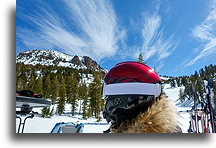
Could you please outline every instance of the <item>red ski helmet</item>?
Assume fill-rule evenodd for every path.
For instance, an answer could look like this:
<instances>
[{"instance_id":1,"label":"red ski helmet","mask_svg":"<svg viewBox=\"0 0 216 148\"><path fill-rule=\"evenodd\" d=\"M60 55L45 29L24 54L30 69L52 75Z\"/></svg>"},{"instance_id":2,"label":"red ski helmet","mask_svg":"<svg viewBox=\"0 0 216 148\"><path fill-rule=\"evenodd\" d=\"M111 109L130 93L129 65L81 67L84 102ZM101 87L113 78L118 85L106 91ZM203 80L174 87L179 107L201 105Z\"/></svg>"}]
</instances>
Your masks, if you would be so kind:
<instances>
[{"instance_id":1,"label":"red ski helmet","mask_svg":"<svg viewBox=\"0 0 216 148\"><path fill-rule=\"evenodd\" d=\"M129 95L133 94L144 95L152 95L155 97L159 97L161 93L161 80L157 73L151 68L145 64L139 62L135 62L130 61L126 62L123 62L116 65L105 75L104 80L103 96L114 95Z\"/></svg>"}]
</instances>

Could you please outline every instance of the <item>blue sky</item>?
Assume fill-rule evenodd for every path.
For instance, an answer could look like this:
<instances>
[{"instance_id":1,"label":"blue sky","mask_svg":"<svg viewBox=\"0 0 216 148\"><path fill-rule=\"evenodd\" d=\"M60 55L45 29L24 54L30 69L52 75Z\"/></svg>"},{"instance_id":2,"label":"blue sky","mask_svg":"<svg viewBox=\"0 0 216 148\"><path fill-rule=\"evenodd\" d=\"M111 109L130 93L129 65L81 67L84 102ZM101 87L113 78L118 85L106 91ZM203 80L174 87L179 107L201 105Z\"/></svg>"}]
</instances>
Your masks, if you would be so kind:
<instances>
[{"instance_id":1,"label":"blue sky","mask_svg":"<svg viewBox=\"0 0 216 148\"><path fill-rule=\"evenodd\" d=\"M178 76L181 75L189 75L209 64L215 64L216 36L216 0L123 0L17 0L16 9L16 54L26 50L45 49L51 49L74 55L85 55L89 56L98 62L103 67L108 70L118 63L124 61L136 61L141 52L145 61L151 67L156 67L157 71L162 75Z\"/></svg>"}]
</instances>

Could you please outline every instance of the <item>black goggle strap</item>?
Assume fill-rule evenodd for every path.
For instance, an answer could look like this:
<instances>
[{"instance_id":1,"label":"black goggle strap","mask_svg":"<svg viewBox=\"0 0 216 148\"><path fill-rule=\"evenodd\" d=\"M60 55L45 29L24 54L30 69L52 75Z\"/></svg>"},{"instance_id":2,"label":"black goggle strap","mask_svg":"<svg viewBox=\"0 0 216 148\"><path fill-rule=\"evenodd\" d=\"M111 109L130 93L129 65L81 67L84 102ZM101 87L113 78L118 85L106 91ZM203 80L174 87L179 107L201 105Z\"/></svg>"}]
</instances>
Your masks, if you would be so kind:
<instances>
[{"instance_id":1,"label":"black goggle strap","mask_svg":"<svg viewBox=\"0 0 216 148\"><path fill-rule=\"evenodd\" d=\"M116 108L125 108L126 110L126 106L127 108L130 103L131 105L131 102L135 99L133 99L130 97L124 97L118 96L114 97L112 96L111 98L107 99L105 106L106 111L111 115L113 115L116 110Z\"/></svg>"},{"instance_id":2,"label":"black goggle strap","mask_svg":"<svg viewBox=\"0 0 216 148\"><path fill-rule=\"evenodd\" d=\"M115 97L111 96L113 97L107 99L105 106L106 111L110 114L113 115L113 114L116 110L116 108L129 109L136 106L137 105L142 103L147 102L153 99L155 97L153 96L113 96Z\"/></svg>"}]
</instances>

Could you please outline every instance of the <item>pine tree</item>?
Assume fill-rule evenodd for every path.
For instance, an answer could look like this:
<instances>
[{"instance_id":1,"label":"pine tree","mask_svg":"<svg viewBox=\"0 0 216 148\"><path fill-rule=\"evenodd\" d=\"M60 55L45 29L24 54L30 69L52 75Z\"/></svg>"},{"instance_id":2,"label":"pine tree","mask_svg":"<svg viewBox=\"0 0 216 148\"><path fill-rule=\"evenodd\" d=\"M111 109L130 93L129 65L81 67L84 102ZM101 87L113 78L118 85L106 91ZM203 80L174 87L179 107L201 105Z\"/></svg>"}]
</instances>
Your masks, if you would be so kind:
<instances>
[{"instance_id":1,"label":"pine tree","mask_svg":"<svg viewBox=\"0 0 216 148\"><path fill-rule=\"evenodd\" d=\"M25 78L21 77L19 77L18 79L17 77L16 85L16 89L19 89L17 90L21 89L25 89L25 85L26 83Z\"/></svg>"},{"instance_id":2,"label":"pine tree","mask_svg":"<svg viewBox=\"0 0 216 148\"><path fill-rule=\"evenodd\" d=\"M44 77L43 90L43 94L45 99L46 99L50 98L51 94L51 87L50 74L48 74Z\"/></svg>"},{"instance_id":3,"label":"pine tree","mask_svg":"<svg viewBox=\"0 0 216 148\"><path fill-rule=\"evenodd\" d=\"M193 94L191 93L193 93L192 89L192 85L190 81L187 77L183 77L182 80L184 87L185 85L184 97L188 97L186 98L191 99Z\"/></svg>"},{"instance_id":4,"label":"pine tree","mask_svg":"<svg viewBox=\"0 0 216 148\"><path fill-rule=\"evenodd\" d=\"M194 76L197 77L199 77L199 75L197 71L196 70Z\"/></svg>"},{"instance_id":5,"label":"pine tree","mask_svg":"<svg viewBox=\"0 0 216 148\"><path fill-rule=\"evenodd\" d=\"M148 63L144 62L142 54L140 53L138 57L138 62L146 64Z\"/></svg>"},{"instance_id":6,"label":"pine tree","mask_svg":"<svg viewBox=\"0 0 216 148\"><path fill-rule=\"evenodd\" d=\"M71 93L69 98L71 105L71 107L72 111L71 109L72 116L74 116L78 105L77 103L78 97L78 92L79 94L78 89L78 82L77 78L74 74L70 77L72 77L71 88Z\"/></svg>"},{"instance_id":7,"label":"pine tree","mask_svg":"<svg viewBox=\"0 0 216 148\"><path fill-rule=\"evenodd\" d=\"M173 87L175 87L176 83L175 85L175 79L172 79L170 82L170 86Z\"/></svg>"},{"instance_id":8,"label":"pine tree","mask_svg":"<svg viewBox=\"0 0 216 148\"><path fill-rule=\"evenodd\" d=\"M70 73L70 75L67 75L66 78L66 97L67 97L66 101L67 103L71 103L72 98L73 96L72 85L73 81L73 77Z\"/></svg>"},{"instance_id":9,"label":"pine tree","mask_svg":"<svg viewBox=\"0 0 216 148\"><path fill-rule=\"evenodd\" d=\"M42 77L38 77L35 82L35 84L32 90L33 92L41 94L43 93L43 84Z\"/></svg>"},{"instance_id":10,"label":"pine tree","mask_svg":"<svg viewBox=\"0 0 216 148\"><path fill-rule=\"evenodd\" d=\"M42 109L42 117L44 118L46 118L44 117L49 118L53 116L54 109L53 107L51 111L50 108L51 107L45 107L43 108Z\"/></svg>"},{"instance_id":11,"label":"pine tree","mask_svg":"<svg viewBox=\"0 0 216 148\"><path fill-rule=\"evenodd\" d=\"M166 96L166 94L164 90L164 85L162 85L162 95L165 96Z\"/></svg>"},{"instance_id":12,"label":"pine tree","mask_svg":"<svg viewBox=\"0 0 216 148\"><path fill-rule=\"evenodd\" d=\"M203 68L202 67L199 71L200 77L204 78L205 76L205 72Z\"/></svg>"},{"instance_id":13,"label":"pine tree","mask_svg":"<svg viewBox=\"0 0 216 148\"><path fill-rule=\"evenodd\" d=\"M82 114L84 119L86 119L86 118L88 115L87 111L88 113L87 107L88 109L88 92L87 87L85 83L82 83L79 88L79 95L80 99L84 100L83 101L82 106L82 112L83 110Z\"/></svg>"},{"instance_id":14,"label":"pine tree","mask_svg":"<svg viewBox=\"0 0 216 148\"><path fill-rule=\"evenodd\" d=\"M29 83L28 81L28 86L27 86L29 90L32 90L32 92L35 88L36 83L35 85L36 81L36 74L34 70L32 70L31 73Z\"/></svg>"},{"instance_id":15,"label":"pine tree","mask_svg":"<svg viewBox=\"0 0 216 148\"><path fill-rule=\"evenodd\" d=\"M138 62L143 62L144 61L141 53L140 53L138 58Z\"/></svg>"},{"instance_id":16,"label":"pine tree","mask_svg":"<svg viewBox=\"0 0 216 148\"><path fill-rule=\"evenodd\" d=\"M16 68L16 89L28 89L27 83L28 85L27 74L27 69L26 69L24 64L18 64Z\"/></svg>"},{"instance_id":17,"label":"pine tree","mask_svg":"<svg viewBox=\"0 0 216 148\"><path fill-rule=\"evenodd\" d=\"M180 87L181 85L180 78L178 77L177 76L176 81L177 87Z\"/></svg>"},{"instance_id":18,"label":"pine tree","mask_svg":"<svg viewBox=\"0 0 216 148\"><path fill-rule=\"evenodd\" d=\"M101 109L102 111L103 102L104 104L102 97L102 86L101 81L97 74L95 74L94 77L94 81L90 84L89 89L90 104L91 110L91 114L95 116L98 120L99 119L101 118L99 114L100 114Z\"/></svg>"},{"instance_id":19,"label":"pine tree","mask_svg":"<svg viewBox=\"0 0 216 148\"><path fill-rule=\"evenodd\" d=\"M184 92L182 88L180 88L179 93L179 97L181 102L184 102L185 101Z\"/></svg>"},{"instance_id":20,"label":"pine tree","mask_svg":"<svg viewBox=\"0 0 216 148\"><path fill-rule=\"evenodd\" d=\"M58 77L56 74L53 79L54 80L51 80L52 85L51 86L51 103L54 104L55 102L55 100L56 102L59 95L59 88L60 88L59 84L60 86L59 82Z\"/></svg>"},{"instance_id":21,"label":"pine tree","mask_svg":"<svg viewBox=\"0 0 216 148\"><path fill-rule=\"evenodd\" d=\"M64 114L65 108L65 103L66 93L65 84L65 80L62 74L60 74L59 78L60 78L59 82L60 81L59 85L60 84L59 89L59 93L58 108L58 113L60 114Z\"/></svg>"},{"instance_id":22,"label":"pine tree","mask_svg":"<svg viewBox=\"0 0 216 148\"><path fill-rule=\"evenodd\" d=\"M203 83L204 83L201 77L198 77L197 80L197 85L196 83L195 87L200 97L202 98L205 96L203 95L205 91L204 88Z\"/></svg>"},{"instance_id":23,"label":"pine tree","mask_svg":"<svg viewBox=\"0 0 216 148\"><path fill-rule=\"evenodd\" d=\"M187 80L185 76L183 78L182 76L181 82L183 86L186 86L187 82Z\"/></svg>"}]
</instances>

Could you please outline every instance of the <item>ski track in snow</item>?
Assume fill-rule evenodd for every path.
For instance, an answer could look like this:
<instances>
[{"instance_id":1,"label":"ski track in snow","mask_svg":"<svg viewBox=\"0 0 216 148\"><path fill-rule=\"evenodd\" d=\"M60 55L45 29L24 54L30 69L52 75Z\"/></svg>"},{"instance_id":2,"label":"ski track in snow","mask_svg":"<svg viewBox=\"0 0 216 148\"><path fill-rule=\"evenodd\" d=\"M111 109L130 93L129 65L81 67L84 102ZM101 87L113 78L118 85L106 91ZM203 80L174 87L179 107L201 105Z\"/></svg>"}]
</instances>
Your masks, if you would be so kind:
<instances>
[{"instance_id":1,"label":"ski track in snow","mask_svg":"<svg viewBox=\"0 0 216 148\"><path fill-rule=\"evenodd\" d=\"M35 117L32 119L27 119L26 122L24 133L50 133L55 124L59 122L71 122L88 123L106 123L106 119L103 119L99 122L95 122L98 120L94 118L86 119L88 120L83 120L81 119L81 115L77 115L73 117L68 115L61 115L63 116L56 115L52 116L54 117L48 118ZM192 101L187 101L183 103L180 103L179 96L179 92L180 88L183 89L185 88L183 87L170 88L170 84L165 84L164 86L164 90L169 100L175 104L178 111L182 111L188 110L191 109ZM103 133L103 131L108 129L110 125L108 124L106 125L85 125L83 131L85 133ZM183 132L183 133L187 133L187 128L188 130L190 117L189 113L181 113L179 112L179 124ZM69 104L66 104L66 109L65 107L66 112L71 110ZM17 132L19 120L17 118L16 121L16 132ZM41 112L41 109L33 109L33 111Z\"/></svg>"}]
</instances>

